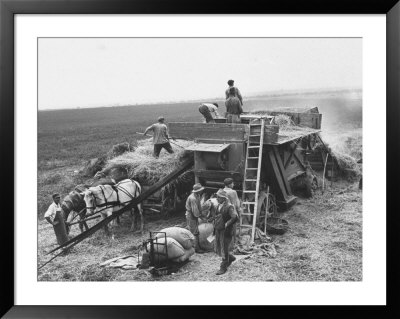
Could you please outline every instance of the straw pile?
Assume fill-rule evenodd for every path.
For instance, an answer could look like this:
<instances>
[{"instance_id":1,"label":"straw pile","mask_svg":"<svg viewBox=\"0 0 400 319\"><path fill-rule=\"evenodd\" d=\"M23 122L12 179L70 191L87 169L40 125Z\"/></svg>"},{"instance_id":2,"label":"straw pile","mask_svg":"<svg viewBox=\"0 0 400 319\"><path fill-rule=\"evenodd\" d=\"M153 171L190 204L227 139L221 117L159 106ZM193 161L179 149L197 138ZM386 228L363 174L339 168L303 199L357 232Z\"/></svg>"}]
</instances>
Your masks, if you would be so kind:
<instances>
[{"instance_id":1,"label":"straw pile","mask_svg":"<svg viewBox=\"0 0 400 319\"><path fill-rule=\"evenodd\" d=\"M325 146L319 143L318 142L315 148L316 149L320 148L325 149L331 154L337 163L344 176L352 180L356 178L361 175L361 166L357 163L357 159L352 156L348 153L343 152L336 150L332 148L324 141Z\"/></svg>"},{"instance_id":2,"label":"straw pile","mask_svg":"<svg viewBox=\"0 0 400 319\"><path fill-rule=\"evenodd\" d=\"M134 151L125 153L121 155L108 160L103 171L105 173L110 172L114 168L124 168L128 173L128 177L137 181L142 185L152 185L175 170L179 166L183 159L189 156L193 156L191 152L187 151L172 144L171 145L175 153L170 154L163 150L162 150L158 159L153 157L153 148L152 139L140 140ZM193 171L189 170L173 181L166 186L167 189L182 183L194 183ZM176 142L183 147L186 147L194 142L180 140Z\"/></svg>"},{"instance_id":3,"label":"straw pile","mask_svg":"<svg viewBox=\"0 0 400 319\"><path fill-rule=\"evenodd\" d=\"M291 120L290 116L289 116L285 114L279 114L275 116L273 120L273 124L278 125L280 129L285 128L292 126L295 126L294 122Z\"/></svg>"}]
</instances>

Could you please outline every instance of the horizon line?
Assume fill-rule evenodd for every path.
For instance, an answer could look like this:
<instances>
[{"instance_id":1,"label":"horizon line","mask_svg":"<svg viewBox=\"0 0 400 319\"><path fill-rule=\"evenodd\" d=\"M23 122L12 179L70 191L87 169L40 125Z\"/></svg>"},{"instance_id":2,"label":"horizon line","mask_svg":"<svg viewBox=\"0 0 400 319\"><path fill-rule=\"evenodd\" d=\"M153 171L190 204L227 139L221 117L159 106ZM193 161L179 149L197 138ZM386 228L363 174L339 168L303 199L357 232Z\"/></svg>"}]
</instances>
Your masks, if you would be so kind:
<instances>
[{"instance_id":1,"label":"horizon line","mask_svg":"<svg viewBox=\"0 0 400 319\"><path fill-rule=\"evenodd\" d=\"M250 92L247 96L249 98L253 98L269 96L293 95L299 93L307 93L327 92L350 91L362 91L362 87L327 87L325 88L315 88L293 89L286 90L284 89L279 90L267 91ZM108 105L88 106L78 106L58 108L53 108L37 109L37 111L57 111L68 110L85 109L100 108L119 107L142 106L161 104L189 103L200 102L215 100L223 100L225 99L222 97L215 98L197 99L182 100L168 101L163 101L145 102L133 104L121 104L117 103Z\"/></svg>"}]
</instances>

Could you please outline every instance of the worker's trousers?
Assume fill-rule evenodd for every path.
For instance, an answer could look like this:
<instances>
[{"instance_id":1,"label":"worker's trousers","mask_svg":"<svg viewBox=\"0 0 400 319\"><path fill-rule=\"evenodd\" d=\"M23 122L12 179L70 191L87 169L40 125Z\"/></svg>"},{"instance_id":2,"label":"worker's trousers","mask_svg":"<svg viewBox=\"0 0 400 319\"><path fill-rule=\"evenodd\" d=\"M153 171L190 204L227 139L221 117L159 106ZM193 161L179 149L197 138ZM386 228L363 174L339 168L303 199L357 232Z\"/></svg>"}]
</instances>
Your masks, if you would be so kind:
<instances>
[{"instance_id":1,"label":"worker's trousers","mask_svg":"<svg viewBox=\"0 0 400 319\"><path fill-rule=\"evenodd\" d=\"M222 261L220 267L222 269L226 269L229 265L230 261L236 260L235 259L235 257L231 254L229 252L229 247L231 244L233 238L232 236L232 232L231 230L227 232L228 231L222 230L216 230L215 233L215 240L216 250L217 254L221 256L222 257Z\"/></svg>"},{"instance_id":2,"label":"worker's trousers","mask_svg":"<svg viewBox=\"0 0 400 319\"><path fill-rule=\"evenodd\" d=\"M158 158L160 153L163 147L169 154L174 153L172 148L169 142L165 142L167 143L159 144L154 144L154 151L153 153L154 157Z\"/></svg>"},{"instance_id":3,"label":"worker's trousers","mask_svg":"<svg viewBox=\"0 0 400 319\"><path fill-rule=\"evenodd\" d=\"M199 111L204 117L206 121L206 123L215 123L215 121L212 116L211 113L206 105L200 105L199 110Z\"/></svg>"},{"instance_id":4,"label":"worker's trousers","mask_svg":"<svg viewBox=\"0 0 400 319\"><path fill-rule=\"evenodd\" d=\"M227 113L227 123L241 123L240 116L237 114Z\"/></svg>"}]
</instances>

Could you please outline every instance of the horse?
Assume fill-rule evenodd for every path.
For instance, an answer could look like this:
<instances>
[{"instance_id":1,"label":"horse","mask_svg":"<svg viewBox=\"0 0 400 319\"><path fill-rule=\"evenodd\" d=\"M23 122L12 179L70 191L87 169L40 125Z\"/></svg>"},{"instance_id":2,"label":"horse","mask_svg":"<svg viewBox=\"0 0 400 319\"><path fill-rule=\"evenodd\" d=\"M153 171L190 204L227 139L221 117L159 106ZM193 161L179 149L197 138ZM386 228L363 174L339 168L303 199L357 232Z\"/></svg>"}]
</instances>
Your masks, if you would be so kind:
<instances>
[{"instance_id":1,"label":"horse","mask_svg":"<svg viewBox=\"0 0 400 319\"><path fill-rule=\"evenodd\" d=\"M138 182L128 179L124 179L114 185L100 185L93 187L91 187L82 193L86 205L86 209L90 214L100 212L103 218L104 219L109 216L114 212L129 204L131 200L137 197L141 194L141 187ZM143 210L140 202L134 209L139 213L141 220L141 226L140 228L142 234L143 232L144 221L143 218ZM133 214L130 231L135 230L135 217ZM114 240L113 229L115 223L114 219L110 222L111 226L111 235ZM110 234L107 224L104 228L107 235Z\"/></svg>"},{"instance_id":2,"label":"horse","mask_svg":"<svg viewBox=\"0 0 400 319\"><path fill-rule=\"evenodd\" d=\"M86 206L81 193L82 192L89 188L84 185L77 185L74 190L70 192L67 196L65 196L61 204L61 208L63 212L63 216L66 223L70 213L74 212L79 215L79 227L82 233L84 231L84 227L87 231L89 228L87 224L84 220L86 216ZM69 233L70 229L67 222L67 233Z\"/></svg>"}]
</instances>

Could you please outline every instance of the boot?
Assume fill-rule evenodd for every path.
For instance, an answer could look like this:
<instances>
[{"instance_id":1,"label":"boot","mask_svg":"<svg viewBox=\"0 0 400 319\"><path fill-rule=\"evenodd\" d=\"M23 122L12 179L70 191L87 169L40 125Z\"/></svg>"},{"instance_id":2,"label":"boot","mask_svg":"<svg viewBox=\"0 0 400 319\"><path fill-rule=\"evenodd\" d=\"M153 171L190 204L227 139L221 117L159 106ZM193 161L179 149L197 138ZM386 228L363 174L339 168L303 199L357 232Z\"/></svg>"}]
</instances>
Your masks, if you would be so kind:
<instances>
[{"instance_id":1,"label":"boot","mask_svg":"<svg viewBox=\"0 0 400 319\"><path fill-rule=\"evenodd\" d=\"M229 259L228 266L229 266L236 260L236 256L235 258L232 254L229 254Z\"/></svg>"},{"instance_id":2,"label":"boot","mask_svg":"<svg viewBox=\"0 0 400 319\"><path fill-rule=\"evenodd\" d=\"M221 267L216 274L217 275L221 275L227 272L227 268L223 267Z\"/></svg>"},{"instance_id":3,"label":"boot","mask_svg":"<svg viewBox=\"0 0 400 319\"><path fill-rule=\"evenodd\" d=\"M199 242L199 236L197 236L199 235L195 236L195 252L200 254L205 253L205 251L201 249Z\"/></svg>"}]
</instances>

